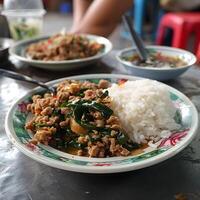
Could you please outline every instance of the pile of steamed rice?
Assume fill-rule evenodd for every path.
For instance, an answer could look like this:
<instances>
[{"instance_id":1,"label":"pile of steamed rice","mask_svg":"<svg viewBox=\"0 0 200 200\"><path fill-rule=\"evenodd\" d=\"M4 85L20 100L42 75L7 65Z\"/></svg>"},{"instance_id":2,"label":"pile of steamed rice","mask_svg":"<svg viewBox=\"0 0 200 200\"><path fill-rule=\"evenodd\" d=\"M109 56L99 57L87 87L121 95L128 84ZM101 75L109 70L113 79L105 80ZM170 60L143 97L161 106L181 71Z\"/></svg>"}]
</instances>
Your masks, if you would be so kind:
<instances>
[{"instance_id":1,"label":"pile of steamed rice","mask_svg":"<svg viewBox=\"0 0 200 200\"><path fill-rule=\"evenodd\" d=\"M176 109L170 99L169 93L166 86L156 81L148 80L137 80L135 81L128 81L121 85L114 84L108 89L109 95L112 99L112 108L114 112L119 118L121 122L123 128L128 134L130 139L137 143L145 143L150 140L157 141L161 138L169 136L173 130L180 128L180 125L175 122L174 118Z\"/></svg>"}]
</instances>

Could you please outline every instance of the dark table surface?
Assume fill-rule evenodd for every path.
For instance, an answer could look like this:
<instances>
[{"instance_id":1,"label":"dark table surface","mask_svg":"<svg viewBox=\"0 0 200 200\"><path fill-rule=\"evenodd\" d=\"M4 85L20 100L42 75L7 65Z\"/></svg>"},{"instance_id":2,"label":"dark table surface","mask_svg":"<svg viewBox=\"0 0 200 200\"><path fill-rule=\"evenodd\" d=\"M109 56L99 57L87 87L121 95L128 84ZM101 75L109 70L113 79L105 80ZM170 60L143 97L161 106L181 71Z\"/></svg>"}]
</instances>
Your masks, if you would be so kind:
<instances>
[{"instance_id":1,"label":"dark table surface","mask_svg":"<svg viewBox=\"0 0 200 200\"><path fill-rule=\"evenodd\" d=\"M39 163L27 157L16 149L7 138L4 127L5 116L12 103L31 89L34 85L13 80L4 77L0 77L0 168L0 200L64 200L68 199L73 200L91 199L100 200L119 200L123 199L146 200L174 200L176 194L184 194L188 200L200 200L200 134L198 134L191 144L179 154L172 158L159 164L143 169L135 171L118 174L97 175L93 174L84 174L65 171L49 167ZM125 69L114 61L114 52L111 52L101 63L71 72L52 72L25 66L18 65L15 67L8 62L1 62L1 67L16 71L30 76L38 80L47 81L76 74L97 73L126 73ZM177 79L166 82L168 84L178 89L189 97L196 106L200 113L200 69L194 67Z\"/></svg>"}]
</instances>

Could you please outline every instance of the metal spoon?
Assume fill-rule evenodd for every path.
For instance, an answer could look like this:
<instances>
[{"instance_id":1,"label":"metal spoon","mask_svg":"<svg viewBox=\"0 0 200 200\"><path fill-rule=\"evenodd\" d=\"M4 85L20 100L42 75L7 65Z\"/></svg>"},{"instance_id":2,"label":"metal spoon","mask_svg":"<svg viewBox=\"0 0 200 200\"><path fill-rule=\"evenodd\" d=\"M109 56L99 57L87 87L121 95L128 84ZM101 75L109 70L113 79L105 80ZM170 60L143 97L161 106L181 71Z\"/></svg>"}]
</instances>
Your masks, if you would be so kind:
<instances>
[{"instance_id":1,"label":"metal spoon","mask_svg":"<svg viewBox=\"0 0 200 200\"><path fill-rule=\"evenodd\" d=\"M137 34L132 25L131 19L130 16L126 15L122 15L124 16L122 17L125 24L127 24L129 31L133 41L134 41L135 45L136 45L136 49L140 58L142 61L142 62L146 61L148 57L148 53L143 42L139 36Z\"/></svg>"},{"instance_id":2,"label":"metal spoon","mask_svg":"<svg viewBox=\"0 0 200 200\"><path fill-rule=\"evenodd\" d=\"M8 77L13 79L27 82L35 84L44 88L50 91L52 95L53 93L53 96L56 92L56 89L54 87L48 86L44 83L33 79L30 77L11 71L2 69L0 69L0 75Z\"/></svg>"}]
</instances>

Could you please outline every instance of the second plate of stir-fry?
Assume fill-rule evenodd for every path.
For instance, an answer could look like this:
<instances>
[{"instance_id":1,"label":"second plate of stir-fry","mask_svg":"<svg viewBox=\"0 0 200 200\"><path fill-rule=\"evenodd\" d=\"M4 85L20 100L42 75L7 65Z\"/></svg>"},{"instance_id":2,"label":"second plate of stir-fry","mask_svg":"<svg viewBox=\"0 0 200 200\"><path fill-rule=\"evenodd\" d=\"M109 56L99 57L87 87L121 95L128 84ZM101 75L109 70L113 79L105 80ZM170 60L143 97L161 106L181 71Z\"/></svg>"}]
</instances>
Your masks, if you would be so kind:
<instances>
[{"instance_id":1,"label":"second plate of stir-fry","mask_svg":"<svg viewBox=\"0 0 200 200\"><path fill-rule=\"evenodd\" d=\"M108 53L112 49L112 45L110 41L104 37L86 34L82 35L68 34L62 34L61 33L51 36L46 36L19 42L14 45L10 50L10 54L22 62L23 62L32 66L50 70L72 70L82 66L90 65L100 59Z\"/></svg>"}]
</instances>

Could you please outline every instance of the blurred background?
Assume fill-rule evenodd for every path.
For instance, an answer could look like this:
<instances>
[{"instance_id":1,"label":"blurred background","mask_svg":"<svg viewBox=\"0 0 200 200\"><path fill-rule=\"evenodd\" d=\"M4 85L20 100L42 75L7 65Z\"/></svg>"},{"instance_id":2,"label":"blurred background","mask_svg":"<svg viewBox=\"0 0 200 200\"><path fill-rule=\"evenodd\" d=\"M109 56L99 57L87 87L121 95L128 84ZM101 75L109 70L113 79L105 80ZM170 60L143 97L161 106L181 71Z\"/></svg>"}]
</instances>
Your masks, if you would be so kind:
<instances>
[{"instance_id":1,"label":"blurred background","mask_svg":"<svg viewBox=\"0 0 200 200\"><path fill-rule=\"evenodd\" d=\"M133 24L136 31L142 38L146 44L154 44L171 46L185 49L189 50L197 55L197 57L200 57L200 0L191 0L190 2L186 0L134 0L133 5L127 13L131 16L133 20ZM56 33L60 31L64 28L66 31L69 30L72 24L73 16L73 0L43 0L44 8L47 12L44 16L43 28L42 35L50 35ZM111 34L110 39L113 44L115 49L121 49L130 46L132 43L128 31L126 31L125 27L120 23L113 33ZM10 37L8 26L4 16L0 15L0 37ZM182 32L183 34L183 29L186 30L186 27L182 27L180 24L176 24L178 20L182 20L186 24L190 25L187 36L186 34L179 35L175 32ZM0 9L2 10L3 6L2 5L4 0L0 0ZM179 14L181 11L181 17Z\"/></svg>"},{"instance_id":2,"label":"blurred background","mask_svg":"<svg viewBox=\"0 0 200 200\"><path fill-rule=\"evenodd\" d=\"M64 28L66 31L71 28L73 17L73 1L71 0L56 0L58 1L52 0L43 0L44 6L44 7L47 12L44 16L43 31L43 35L50 35L59 32ZM111 41L112 43L113 41L114 48L118 48L116 49L123 48L129 46L130 46L131 42L128 38L127 40L126 34L124 34L125 36L124 38L121 32L121 25L119 25L110 37ZM1 27L0 32L0 37L8 37L9 35L9 30L4 16L0 15L0 23ZM0 0L0 8L3 9L3 0Z\"/></svg>"}]
</instances>

